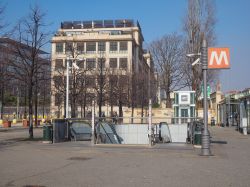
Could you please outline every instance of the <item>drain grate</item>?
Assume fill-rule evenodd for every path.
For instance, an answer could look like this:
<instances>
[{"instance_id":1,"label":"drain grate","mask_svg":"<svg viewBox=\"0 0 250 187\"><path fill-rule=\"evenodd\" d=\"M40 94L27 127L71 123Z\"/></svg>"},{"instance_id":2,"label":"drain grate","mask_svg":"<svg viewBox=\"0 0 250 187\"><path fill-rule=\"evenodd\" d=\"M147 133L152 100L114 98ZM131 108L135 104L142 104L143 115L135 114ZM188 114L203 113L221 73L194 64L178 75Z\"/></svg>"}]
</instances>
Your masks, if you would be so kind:
<instances>
[{"instance_id":1,"label":"drain grate","mask_svg":"<svg viewBox=\"0 0 250 187\"><path fill-rule=\"evenodd\" d=\"M67 160L72 160L83 161L91 159L92 158L86 157L71 157Z\"/></svg>"}]
</instances>

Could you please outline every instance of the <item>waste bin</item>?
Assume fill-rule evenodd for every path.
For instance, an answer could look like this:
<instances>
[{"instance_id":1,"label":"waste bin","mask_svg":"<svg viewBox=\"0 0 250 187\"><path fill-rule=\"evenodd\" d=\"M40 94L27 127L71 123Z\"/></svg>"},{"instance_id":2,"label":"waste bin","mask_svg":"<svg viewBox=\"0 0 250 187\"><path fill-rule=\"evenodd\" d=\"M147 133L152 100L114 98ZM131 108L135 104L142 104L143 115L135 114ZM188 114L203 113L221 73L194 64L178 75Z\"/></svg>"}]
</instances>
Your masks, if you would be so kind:
<instances>
[{"instance_id":1,"label":"waste bin","mask_svg":"<svg viewBox=\"0 0 250 187\"><path fill-rule=\"evenodd\" d=\"M201 145L202 137L202 135L203 125L204 127L203 123L200 122L196 122L193 130L193 144L196 145Z\"/></svg>"},{"instance_id":2,"label":"waste bin","mask_svg":"<svg viewBox=\"0 0 250 187\"><path fill-rule=\"evenodd\" d=\"M194 134L194 145L201 145L201 139L202 135L201 131L195 131Z\"/></svg>"},{"instance_id":3,"label":"waste bin","mask_svg":"<svg viewBox=\"0 0 250 187\"><path fill-rule=\"evenodd\" d=\"M46 141L52 141L53 132L51 131L53 130L52 125L44 125L43 128L43 140Z\"/></svg>"}]
</instances>

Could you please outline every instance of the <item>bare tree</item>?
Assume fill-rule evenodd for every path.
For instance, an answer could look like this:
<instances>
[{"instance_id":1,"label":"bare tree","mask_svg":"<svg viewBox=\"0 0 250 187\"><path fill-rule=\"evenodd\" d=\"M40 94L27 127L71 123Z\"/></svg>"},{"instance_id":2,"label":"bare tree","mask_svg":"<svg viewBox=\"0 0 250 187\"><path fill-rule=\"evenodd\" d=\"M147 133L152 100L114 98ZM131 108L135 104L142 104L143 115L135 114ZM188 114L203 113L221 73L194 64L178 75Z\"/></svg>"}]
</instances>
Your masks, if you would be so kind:
<instances>
[{"instance_id":1,"label":"bare tree","mask_svg":"<svg viewBox=\"0 0 250 187\"><path fill-rule=\"evenodd\" d=\"M102 115L102 111L101 109L105 102L107 98L108 84L108 74L109 70L105 66L106 59L103 53L101 52L98 59L97 60L97 66L94 70L93 68L93 74L96 78L96 84L94 88L95 90L96 95L96 99L98 104L99 111L98 112L100 118Z\"/></svg>"},{"instance_id":2,"label":"bare tree","mask_svg":"<svg viewBox=\"0 0 250 187\"><path fill-rule=\"evenodd\" d=\"M200 53L201 45L203 40L205 36L208 46L214 45L216 37L214 31L216 22L215 13L215 4L214 0L188 0L188 10L183 22L183 28L185 36L185 41L184 50L186 54L191 53ZM203 79L202 74L202 70L200 66L191 66L192 63L197 57L193 58L186 58L186 63L184 68L186 77L185 79L187 84L192 90L196 90L196 103L201 93L201 84ZM217 78L218 72L213 70L214 71L208 71L208 82L214 82Z\"/></svg>"},{"instance_id":3,"label":"bare tree","mask_svg":"<svg viewBox=\"0 0 250 187\"><path fill-rule=\"evenodd\" d=\"M71 109L71 117L73 118L77 116L78 106L78 101L84 101L86 100L82 100L82 96L83 92L86 96L85 84L86 86L86 74L87 70L84 67L84 59L80 59L78 55L82 54L83 49L81 47L80 43L78 43L73 40L71 41L66 41L65 44L65 53L67 54L69 62L70 75L69 88L69 94ZM55 59L55 69L54 78L55 90L53 90L55 93L56 104L58 107L59 115L62 107L61 103L62 104L66 97L66 68L63 64L63 60L61 59ZM81 102L79 106L82 106ZM65 60L65 64L67 63ZM64 108L66 107L65 105Z\"/></svg>"},{"instance_id":4,"label":"bare tree","mask_svg":"<svg viewBox=\"0 0 250 187\"><path fill-rule=\"evenodd\" d=\"M159 79L160 77L159 84L160 88L163 89L166 95L166 107L171 107L171 103L170 94L173 91L178 90L186 86L186 85L183 81L184 74L183 69L183 42L182 37L178 35L175 33L172 34L163 36L161 39L152 42L149 48L152 54L153 59L156 65L156 68L159 74Z\"/></svg>"},{"instance_id":5,"label":"bare tree","mask_svg":"<svg viewBox=\"0 0 250 187\"><path fill-rule=\"evenodd\" d=\"M108 101L111 108L111 115L114 115L113 107L117 104L117 93L116 95L117 91L118 83L118 79L117 70L116 72L114 68L111 68L109 72L108 78L109 82L108 89Z\"/></svg>"},{"instance_id":6,"label":"bare tree","mask_svg":"<svg viewBox=\"0 0 250 187\"><path fill-rule=\"evenodd\" d=\"M30 138L33 138L33 98L35 94L37 98L37 87L38 83L41 79L42 74L44 73L45 69L44 67L48 67L48 61L43 59L42 56L45 53L41 50L48 41L47 39L48 33L44 32L43 28L46 26L44 23L45 14L42 12L38 6L30 7L30 13L27 17L20 20L16 28L17 33L14 33L17 38L18 42L13 44L14 48L13 49L16 55L11 62L12 71L10 72L14 78L19 80L23 82L27 85L28 90L28 94L29 120L29 134Z\"/></svg>"},{"instance_id":7,"label":"bare tree","mask_svg":"<svg viewBox=\"0 0 250 187\"><path fill-rule=\"evenodd\" d=\"M81 44L74 41L70 41L65 43L66 46L65 47L66 53L70 58L71 73L70 86L70 95L71 113L71 117L73 118L77 116L78 107L77 103L80 93L81 95L82 88L84 85L85 79L84 81L84 76L86 72L86 69L84 69L84 61L83 59L79 59L79 55L82 53ZM75 68L75 64L77 67L79 68Z\"/></svg>"},{"instance_id":8,"label":"bare tree","mask_svg":"<svg viewBox=\"0 0 250 187\"><path fill-rule=\"evenodd\" d=\"M7 80L7 70L8 66L6 62L6 54L9 54L7 53L6 52L6 48L4 46L0 46L1 47L0 66L0 119L4 118L3 117L4 101L5 82L6 84ZM2 33L5 27L6 27L6 22L5 24L4 18L5 6L0 3L0 30ZM2 34L0 35L5 35L3 34Z\"/></svg>"},{"instance_id":9,"label":"bare tree","mask_svg":"<svg viewBox=\"0 0 250 187\"><path fill-rule=\"evenodd\" d=\"M123 112L122 108L124 105L128 105L129 99L128 91L129 87L129 76L124 74L122 74L122 69L121 72L118 76L118 81L116 94L117 96L116 98L118 99L119 115L119 117L123 117Z\"/></svg>"},{"instance_id":10,"label":"bare tree","mask_svg":"<svg viewBox=\"0 0 250 187\"><path fill-rule=\"evenodd\" d=\"M0 119L4 118L3 117L3 111L5 103L4 99L5 93L6 85L8 82L8 73L7 75L8 69L8 56L9 54L3 46L0 46L1 53L0 54L1 55L0 58Z\"/></svg>"}]
</instances>

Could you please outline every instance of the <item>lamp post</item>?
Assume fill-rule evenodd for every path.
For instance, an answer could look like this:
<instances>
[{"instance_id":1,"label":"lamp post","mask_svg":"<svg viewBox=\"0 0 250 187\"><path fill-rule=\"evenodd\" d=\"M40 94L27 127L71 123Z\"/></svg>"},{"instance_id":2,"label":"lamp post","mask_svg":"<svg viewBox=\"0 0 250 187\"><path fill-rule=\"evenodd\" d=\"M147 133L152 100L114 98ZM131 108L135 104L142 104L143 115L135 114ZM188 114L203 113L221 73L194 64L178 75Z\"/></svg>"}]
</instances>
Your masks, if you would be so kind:
<instances>
[{"instance_id":1,"label":"lamp post","mask_svg":"<svg viewBox=\"0 0 250 187\"><path fill-rule=\"evenodd\" d=\"M202 141L201 156L209 156L211 155L210 146L210 135L208 129L208 115L207 96L207 80L208 58L208 54L207 43L205 39L203 39L201 50L201 59L203 75L203 83L204 87L203 98L203 107L204 125L204 129L202 132Z\"/></svg>"},{"instance_id":2,"label":"lamp post","mask_svg":"<svg viewBox=\"0 0 250 187\"><path fill-rule=\"evenodd\" d=\"M67 57L66 73L66 116L65 114L66 119L69 118L69 68L73 68L77 70L79 70L79 66L76 65L78 64L74 63L76 62L72 63L72 67L69 67L69 63L70 59L71 58ZM77 59L80 60L84 60L82 59Z\"/></svg>"},{"instance_id":3,"label":"lamp post","mask_svg":"<svg viewBox=\"0 0 250 187\"><path fill-rule=\"evenodd\" d=\"M69 57L67 57L66 73L66 117L65 115L66 119L69 118Z\"/></svg>"},{"instance_id":4,"label":"lamp post","mask_svg":"<svg viewBox=\"0 0 250 187\"><path fill-rule=\"evenodd\" d=\"M209 156L211 155L210 146L210 135L208 129L208 115L207 96L207 81L208 57L208 53L207 44L205 39L203 39L201 50L201 53L193 54L188 54L185 56L189 57L200 56L200 58L197 58L192 64L192 66L198 64L202 65L203 79L203 85L204 89L203 94L203 111L204 125L204 129L202 132L202 139L201 152L201 156ZM202 62L199 62L200 61Z\"/></svg>"}]
</instances>

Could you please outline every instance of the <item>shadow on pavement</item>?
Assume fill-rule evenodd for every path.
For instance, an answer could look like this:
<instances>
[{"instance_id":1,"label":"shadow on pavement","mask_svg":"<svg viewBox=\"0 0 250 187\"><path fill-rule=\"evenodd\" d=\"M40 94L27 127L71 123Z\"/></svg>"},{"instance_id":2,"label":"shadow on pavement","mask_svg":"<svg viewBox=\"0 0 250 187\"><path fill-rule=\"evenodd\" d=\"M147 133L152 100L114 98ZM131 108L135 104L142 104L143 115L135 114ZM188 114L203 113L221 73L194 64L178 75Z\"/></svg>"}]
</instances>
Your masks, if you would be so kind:
<instances>
[{"instance_id":1,"label":"shadow on pavement","mask_svg":"<svg viewBox=\"0 0 250 187\"><path fill-rule=\"evenodd\" d=\"M223 141L215 140L213 141L212 139L211 143L218 144L227 144L227 141Z\"/></svg>"}]
</instances>

